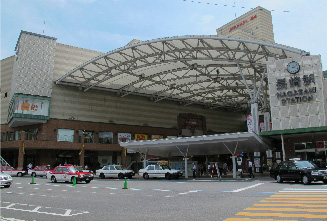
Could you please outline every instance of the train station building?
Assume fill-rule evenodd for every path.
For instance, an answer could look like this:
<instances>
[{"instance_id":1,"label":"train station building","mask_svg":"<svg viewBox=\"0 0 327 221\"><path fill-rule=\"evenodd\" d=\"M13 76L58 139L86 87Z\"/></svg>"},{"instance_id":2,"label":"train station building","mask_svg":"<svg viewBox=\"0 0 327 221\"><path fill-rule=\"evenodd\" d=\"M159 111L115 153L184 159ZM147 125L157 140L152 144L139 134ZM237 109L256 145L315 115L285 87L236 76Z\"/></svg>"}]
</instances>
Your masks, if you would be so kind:
<instances>
[{"instance_id":1,"label":"train station building","mask_svg":"<svg viewBox=\"0 0 327 221\"><path fill-rule=\"evenodd\" d=\"M275 43L272 19L270 11L257 7L216 30L218 35L203 35L169 37L144 41L134 40L125 46L106 53L99 52L58 43L56 38L21 30L13 56L1 60L1 156L14 167L25 168L30 162L34 165L49 164L53 166L65 163L87 165L93 169L106 164L121 164L137 171L143 167L145 149L134 147L151 141L156 146L162 146L186 138L208 140L213 144L199 145L197 150L190 154L190 161L200 163L211 161L231 161L231 157L244 156L252 158L258 168L284 158L300 157L326 163L327 125L326 108L327 86L323 74L320 55L311 55L307 51ZM186 156L173 151L169 154L169 146L147 157L183 163ZM233 145L234 151L226 152L224 146Z\"/></svg>"}]
</instances>

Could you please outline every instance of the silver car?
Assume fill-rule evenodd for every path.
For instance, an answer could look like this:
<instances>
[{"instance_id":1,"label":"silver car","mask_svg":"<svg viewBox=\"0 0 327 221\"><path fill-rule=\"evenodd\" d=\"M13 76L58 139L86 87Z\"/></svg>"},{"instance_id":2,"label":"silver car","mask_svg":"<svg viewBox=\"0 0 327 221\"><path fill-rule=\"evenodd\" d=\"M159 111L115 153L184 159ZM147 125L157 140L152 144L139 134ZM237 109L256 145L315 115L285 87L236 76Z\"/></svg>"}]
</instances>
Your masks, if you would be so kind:
<instances>
[{"instance_id":1,"label":"silver car","mask_svg":"<svg viewBox=\"0 0 327 221\"><path fill-rule=\"evenodd\" d=\"M1 171L0 172L0 186L3 186L5 188L9 188L13 181L11 176Z\"/></svg>"}]
</instances>

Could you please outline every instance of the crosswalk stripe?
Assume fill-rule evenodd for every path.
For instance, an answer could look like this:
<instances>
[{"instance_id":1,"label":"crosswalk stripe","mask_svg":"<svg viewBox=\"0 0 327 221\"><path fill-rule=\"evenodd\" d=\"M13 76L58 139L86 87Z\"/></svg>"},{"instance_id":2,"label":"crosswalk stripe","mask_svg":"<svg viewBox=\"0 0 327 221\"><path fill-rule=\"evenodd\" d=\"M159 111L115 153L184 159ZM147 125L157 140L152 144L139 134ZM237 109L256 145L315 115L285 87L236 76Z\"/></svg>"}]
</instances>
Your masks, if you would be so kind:
<instances>
[{"instance_id":1,"label":"crosswalk stripe","mask_svg":"<svg viewBox=\"0 0 327 221\"><path fill-rule=\"evenodd\" d=\"M322 201L326 200L327 202L327 198L300 198L286 197L279 197L278 199L292 200L318 200ZM273 198L265 198L268 199L276 199L278 198L271 197Z\"/></svg>"},{"instance_id":2,"label":"crosswalk stripe","mask_svg":"<svg viewBox=\"0 0 327 221\"><path fill-rule=\"evenodd\" d=\"M243 218L229 218L224 220L225 221L298 221L296 220L286 220L282 219L284 220L267 219L259 219Z\"/></svg>"},{"instance_id":3,"label":"crosswalk stripe","mask_svg":"<svg viewBox=\"0 0 327 221\"><path fill-rule=\"evenodd\" d=\"M256 213L244 212L240 212L235 215L244 216L258 216L258 217L262 216L266 217L270 216L275 217L285 217L302 218L321 218L319 219L327 218L327 215L323 215L305 214L293 214L275 213Z\"/></svg>"},{"instance_id":4,"label":"crosswalk stripe","mask_svg":"<svg viewBox=\"0 0 327 221\"><path fill-rule=\"evenodd\" d=\"M288 204L284 203L286 204L253 204L253 206L274 206L289 207L327 207L327 205L319 205L303 204L296 204L286 203Z\"/></svg>"},{"instance_id":5,"label":"crosswalk stripe","mask_svg":"<svg viewBox=\"0 0 327 221\"><path fill-rule=\"evenodd\" d=\"M294 212L294 211L311 212L327 212L327 209L306 209L290 208L255 208L252 207L244 209L247 210L256 210L273 211L289 211Z\"/></svg>"},{"instance_id":6,"label":"crosswalk stripe","mask_svg":"<svg viewBox=\"0 0 327 221\"><path fill-rule=\"evenodd\" d=\"M327 195L327 193L323 193L311 192L278 192L280 193L276 193L274 194L281 195L287 195L289 194L300 195L304 194L303 195L305 194L316 195Z\"/></svg>"},{"instance_id":7,"label":"crosswalk stripe","mask_svg":"<svg viewBox=\"0 0 327 221\"><path fill-rule=\"evenodd\" d=\"M325 195L309 195L311 194L307 195L303 195L305 194L299 195L292 194L288 195L273 195L269 197L274 197L278 198L283 197L313 197L326 198L327 200L327 196Z\"/></svg>"},{"instance_id":8,"label":"crosswalk stripe","mask_svg":"<svg viewBox=\"0 0 327 221\"><path fill-rule=\"evenodd\" d=\"M295 201L297 200L293 201L279 200L274 199L276 200L262 200L259 202L271 202L286 203L327 203L327 201L310 201L306 200L302 201Z\"/></svg>"}]
</instances>

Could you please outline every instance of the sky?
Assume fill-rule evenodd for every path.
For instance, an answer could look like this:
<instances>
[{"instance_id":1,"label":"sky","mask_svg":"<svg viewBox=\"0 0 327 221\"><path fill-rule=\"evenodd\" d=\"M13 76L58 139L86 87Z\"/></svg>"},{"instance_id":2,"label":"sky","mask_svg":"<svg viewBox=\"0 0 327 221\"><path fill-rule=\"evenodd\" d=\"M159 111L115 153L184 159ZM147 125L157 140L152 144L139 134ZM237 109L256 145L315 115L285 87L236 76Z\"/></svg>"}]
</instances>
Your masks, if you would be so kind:
<instances>
[{"instance_id":1,"label":"sky","mask_svg":"<svg viewBox=\"0 0 327 221\"><path fill-rule=\"evenodd\" d=\"M216 35L216 29L258 6L271 11L274 31L275 42L307 51L314 55L322 55L323 70L327 70L327 25L326 21L327 5L327 0L199 0L195 1L187 0L1 0L1 6L1 59L14 55L14 50L21 30L45 35L57 38L57 42L73 46L97 51L105 53L124 46L134 39L145 40L176 36L195 35Z\"/></svg>"}]
</instances>

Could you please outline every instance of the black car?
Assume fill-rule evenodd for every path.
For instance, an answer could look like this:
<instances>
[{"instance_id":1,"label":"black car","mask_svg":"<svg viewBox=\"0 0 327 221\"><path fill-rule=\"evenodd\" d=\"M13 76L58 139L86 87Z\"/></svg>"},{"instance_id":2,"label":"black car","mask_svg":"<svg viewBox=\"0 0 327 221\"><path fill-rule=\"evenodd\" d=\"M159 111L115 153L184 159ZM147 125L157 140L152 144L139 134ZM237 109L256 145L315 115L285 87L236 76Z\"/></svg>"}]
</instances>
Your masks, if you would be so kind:
<instances>
[{"instance_id":1,"label":"black car","mask_svg":"<svg viewBox=\"0 0 327 221\"><path fill-rule=\"evenodd\" d=\"M300 160L292 160L288 161L284 161L279 164L275 167L273 167L270 171L270 177L274 178L278 183L282 183L284 181L290 181L301 182L305 185L309 184L312 182L319 181L323 181L326 185L327 183L327 170L325 169L318 168L314 163L310 161Z\"/></svg>"}]
</instances>

